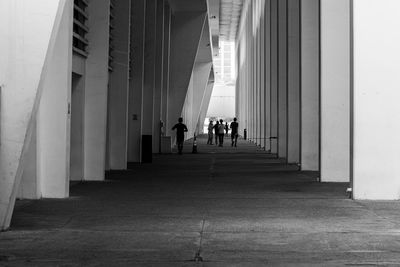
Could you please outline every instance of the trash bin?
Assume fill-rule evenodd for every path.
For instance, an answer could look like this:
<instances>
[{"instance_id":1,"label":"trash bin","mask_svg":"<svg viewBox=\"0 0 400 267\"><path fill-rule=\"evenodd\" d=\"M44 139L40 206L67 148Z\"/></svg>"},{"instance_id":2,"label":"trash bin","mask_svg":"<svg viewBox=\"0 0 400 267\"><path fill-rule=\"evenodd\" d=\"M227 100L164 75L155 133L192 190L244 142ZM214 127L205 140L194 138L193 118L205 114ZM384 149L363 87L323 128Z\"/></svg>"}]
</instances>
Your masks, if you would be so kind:
<instances>
[{"instance_id":1,"label":"trash bin","mask_svg":"<svg viewBox=\"0 0 400 267\"><path fill-rule=\"evenodd\" d=\"M152 161L152 135L142 135L142 163L151 163Z\"/></svg>"}]
</instances>

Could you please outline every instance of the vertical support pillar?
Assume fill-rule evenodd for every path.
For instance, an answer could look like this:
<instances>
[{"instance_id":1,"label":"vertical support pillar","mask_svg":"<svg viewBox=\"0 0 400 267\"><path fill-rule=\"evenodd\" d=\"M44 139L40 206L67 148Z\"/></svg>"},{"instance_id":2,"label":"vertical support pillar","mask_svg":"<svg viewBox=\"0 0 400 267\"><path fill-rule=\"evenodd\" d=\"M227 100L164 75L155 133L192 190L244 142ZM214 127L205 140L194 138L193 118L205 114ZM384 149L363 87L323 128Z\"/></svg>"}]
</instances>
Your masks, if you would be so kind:
<instances>
[{"instance_id":1,"label":"vertical support pillar","mask_svg":"<svg viewBox=\"0 0 400 267\"><path fill-rule=\"evenodd\" d=\"M300 85L301 81L300 76L300 0L288 0L288 42L288 95L287 94L288 112L288 152L287 157L288 163L300 163L300 149L301 151L300 142L300 129L301 125L300 106Z\"/></svg>"},{"instance_id":2,"label":"vertical support pillar","mask_svg":"<svg viewBox=\"0 0 400 267\"><path fill-rule=\"evenodd\" d=\"M108 73L109 47L109 24L110 0L101 0L99 1L93 1L89 2L88 11L90 15L88 19L88 27L91 29L87 36L89 43L89 54L86 61L84 123L84 180L104 180L106 156L106 139L108 91L109 74Z\"/></svg>"},{"instance_id":3,"label":"vertical support pillar","mask_svg":"<svg viewBox=\"0 0 400 267\"><path fill-rule=\"evenodd\" d=\"M146 0L136 0L131 2L131 21L132 19L131 28L131 51L130 55L131 59L130 62L131 66L130 69L131 80L129 86L128 115L128 162L141 162L141 153L140 142L141 138L142 102L143 75L144 73L144 37Z\"/></svg>"},{"instance_id":4,"label":"vertical support pillar","mask_svg":"<svg viewBox=\"0 0 400 267\"><path fill-rule=\"evenodd\" d=\"M265 115L265 133L263 137L265 144L265 150L271 151L270 141L271 131L271 71L271 13L271 0L266 0L263 8L265 16L263 26L264 24L265 45L263 46L265 62L263 74L264 86L265 93L264 97L265 105L264 111Z\"/></svg>"},{"instance_id":5,"label":"vertical support pillar","mask_svg":"<svg viewBox=\"0 0 400 267\"><path fill-rule=\"evenodd\" d=\"M156 38L155 51L155 81L154 88L153 111L153 134L152 138L153 142L153 153L159 153L161 150L161 131L160 127L161 115L161 104L162 98L163 80L164 54L163 56L164 50L164 0L157 0L156 15L156 25L155 34Z\"/></svg>"},{"instance_id":6,"label":"vertical support pillar","mask_svg":"<svg viewBox=\"0 0 400 267\"><path fill-rule=\"evenodd\" d=\"M266 38L266 32L267 28L265 24L266 23L267 15L265 8L267 4L263 1L261 1L260 6L260 11L261 15L260 20L260 39L259 44L260 62L260 68L259 72L260 74L259 81L261 94L260 95L260 110L261 116L260 118L261 122L259 134L260 138L260 146L265 149L268 150L266 142L267 120L268 113L266 112L268 108L269 104L266 100L266 94L268 93L266 87L266 76L265 78L267 61L265 48L266 44L265 40Z\"/></svg>"},{"instance_id":7,"label":"vertical support pillar","mask_svg":"<svg viewBox=\"0 0 400 267\"><path fill-rule=\"evenodd\" d=\"M350 173L350 102L349 98L350 94L350 4L349 0L321 0L321 167L321 181L326 182L345 182L349 181Z\"/></svg>"},{"instance_id":8,"label":"vertical support pillar","mask_svg":"<svg viewBox=\"0 0 400 267\"><path fill-rule=\"evenodd\" d=\"M399 87L400 81L399 71L400 53L399 47L400 43L398 32L400 25L400 2L396 0L379 1L375 0L353 0L353 54L352 58L354 66L353 96L352 103L353 129L352 134L353 138L353 153L352 157L353 167L353 198L358 199L381 200L398 200L400 196L400 171L398 167L400 160L400 106L398 102L400 95Z\"/></svg>"},{"instance_id":9,"label":"vertical support pillar","mask_svg":"<svg viewBox=\"0 0 400 267\"><path fill-rule=\"evenodd\" d=\"M302 60L301 65L301 126L301 169L309 171L319 171L319 112L320 82L319 74L320 76L319 55L320 51L319 44L319 24L320 20L319 9L319 0L302 0L301 7L301 56Z\"/></svg>"},{"instance_id":10,"label":"vertical support pillar","mask_svg":"<svg viewBox=\"0 0 400 267\"><path fill-rule=\"evenodd\" d=\"M287 0L279 0L278 3L278 60L279 62L278 71L278 121L279 125L278 130L278 156L281 158L287 158L287 67L288 69L287 60Z\"/></svg>"},{"instance_id":11,"label":"vertical support pillar","mask_svg":"<svg viewBox=\"0 0 400 267\"><path fill-rule=\"evenodd\" d=\"M129 80L130 25L131 9L130 1L116 1L114 8L115 13L113 34L114 36L114 48L113 52L114 62L113 69L110 75L109 106L109 123L108 128L109 132L108 136L109 152L109 168L115 170L122 170L127 168L127 149L128 117L128 102Z\"/></svg>"},{"instance_id":12,"label":"vertical support pillar","mask_svg":"<svg viewBox=\"0 0 400 267\"><path fill-rule=\"evenodd\" d=\"M0 82L1 86L0 139L0 230L7 230L10 224L16 198L24 169L26 165L27 154L35 126L36 117L44 87L54 84L54 79L59 78L66 83L61 88L60 98L65 97L68 84L67 78L71 73L71 65L64 61L62 66L54 65L56 59L67 59L66 54L71 53L72 47L71 37L72 33L72 1L57 0L42 1L39 3L27 0L15 2L15 1L0 1L0 32L3 37L4 41L0 42ZM65 118L68 112L65 112L63 121L59 123L64 137L68 134L68 124ZM59 70L55 77L48 77L51 68L55 68L51 74ZM61 159L66 153L66 148L61 148ZM63 109L67 111L68 102L64 102ZM56 49L59 55L53 55ZM25 51L22 57L20 51ZM60 170L64 174L68 171ZM64 72L68 67L70 71Z\"/></svg>"},{"instance_id":13,"label":"vertical support pillar","mask_svg":"<svg viewBox=\"0 0 400 267\"><path fill-rule=\"evenodd\" d=\"M279 65L278 60L278 50L279 52L278 43L278 1L282 0L271 0L271 8L270 12L271 16L270 33L270 40L269 40L271 47L271 64L270 68L271 72L270 82L271 88L271 105L270 109L271 121L271 127L270 140L267 139L267 142L270 142L271 149L271 153L276 154L278 153L278 141L277 143L278 130L278 69Z\"/></svg>"},{"instance_id":14,"label":"vertical support pillar","mask_svg":"<svg viewBox=\"0 0 400 267\"><path fill-rule=\"evenodd\" d=\"M168 102L169 80L169 73L170 51L170 41L171 27L170 29L171 23L171 13L169 5L167 1L164 2L165 6L164 11L165 12L164 17L164 41L163 46L164 44L163 51L163 82L162 86L161 105L161 116L163 123L163 134L165 135L166 131L165 127L166 127L168 108Z\"/></svg>"},{"instance_id":15,"label":"vertical support pillar","mask_svg":"<svg viewBox=\"0 0 400 267\"><path fill-rule=\"evenodd\" d=\"M64 198L69 196L70 145L70 113L72 62L72 40L73 8L72 3L67 2L65 8L64 14L62 17L56 40L47 75L43 85L43 90L37 116L37 175L40 180L40 189L42 197L49 198Z\"/></svg>"},{"instance_id":16,"label":"vertical support pillar","mask_svg":"<svg viewBox=\"0 0 400 267\"><path fill-rule=\"evenodd\" d=\"M153 142L152 138L154 133L154 122L153 124L154 116L154 105L155 83L156 75L155 71L156 67L156 44L158 41L156 34L157 12L157 0L146 0L145 17L145 29L144 52L144 69L142 97L141 124L141 149L142 161L151 162L151 155L153 151ZM144 140L144 136L146 136Z\"/></svg>"}]
</instances>

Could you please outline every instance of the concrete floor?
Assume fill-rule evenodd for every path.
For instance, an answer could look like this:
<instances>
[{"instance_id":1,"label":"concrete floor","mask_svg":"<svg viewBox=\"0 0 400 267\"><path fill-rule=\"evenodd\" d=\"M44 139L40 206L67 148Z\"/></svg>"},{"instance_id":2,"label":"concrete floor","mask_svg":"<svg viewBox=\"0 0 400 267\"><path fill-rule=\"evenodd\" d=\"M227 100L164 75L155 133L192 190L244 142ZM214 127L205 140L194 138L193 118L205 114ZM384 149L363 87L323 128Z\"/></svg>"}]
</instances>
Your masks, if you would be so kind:
<instances>
[{"instance_id":1,"label":"concrete floor","mask_svg":"<svg viewBox=\"0 0 400 267\"><path fill-rule=\"evenodd\" d=\"M207 146L204 139L199 139L198 154L190 154L191 144L185 145L185 155L156 155L153 164L139 165L127 172L111 174L106 182L82 183L71 187L71 198L60 200L18 201L10 231L0 233L0 266L339 266L348 265L363 266L387 265L400 266L400 202L363 202L349 200L345 194L346 184L318 183L316 173L303 173L296 171L296 166L286 166L280 161L260 150L256 146L241 140L238 148Z\"/></svg>"}]
</instances>

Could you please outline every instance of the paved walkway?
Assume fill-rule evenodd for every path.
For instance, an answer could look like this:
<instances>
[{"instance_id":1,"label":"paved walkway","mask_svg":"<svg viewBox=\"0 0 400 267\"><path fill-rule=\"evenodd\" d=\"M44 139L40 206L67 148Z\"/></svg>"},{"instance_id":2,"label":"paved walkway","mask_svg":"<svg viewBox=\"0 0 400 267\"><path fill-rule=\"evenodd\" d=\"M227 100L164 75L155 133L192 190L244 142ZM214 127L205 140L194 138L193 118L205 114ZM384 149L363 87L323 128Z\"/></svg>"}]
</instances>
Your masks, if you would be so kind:
<instances>
[{"instance_id":1,"label":"paved walkway","mask_svg":"<svg viewBox=\"0 0 400 267\"><path fill-rule=\"evenodd\" d=\"M295 166L286 166L279 160L241 139L238 148L207 146L204 139L199 139L198 154L190 154L191 144L185 146L183 155L156 155L153 164L139 165L126 173L115 173L105 182L82 183L72 187L70 199L58 200L19 201L13 218L11 231L0 233L0 266L287 266L400 265L400 206L398 202L358 202L349 200L345 194L346 184L321 184L314 173L302 173L297 171Z\"/></svg>"}]
</instances>

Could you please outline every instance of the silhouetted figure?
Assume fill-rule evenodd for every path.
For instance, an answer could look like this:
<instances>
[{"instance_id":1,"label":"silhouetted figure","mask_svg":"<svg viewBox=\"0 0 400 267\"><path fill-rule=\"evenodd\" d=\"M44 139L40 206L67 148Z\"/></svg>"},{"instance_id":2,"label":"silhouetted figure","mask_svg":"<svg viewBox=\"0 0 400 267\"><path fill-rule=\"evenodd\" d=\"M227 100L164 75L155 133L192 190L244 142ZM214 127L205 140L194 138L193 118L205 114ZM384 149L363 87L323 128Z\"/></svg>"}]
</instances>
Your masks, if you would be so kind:
<instances>
[{"instance_id":1,"label":"silhouetted figure","mask_svg":"<svg viewBox=\"0 0 400 267\"><path fill-rule=\"evenodd\" d=\"M212 120L210 120L208 127L208 139L207 144L212 145L213 143L213 137L214 125Z\"/></svg>"},{"instance_id":2,"label":"silhouetted figure","mask_svg":"<svg viewBox=\"0 0 400 267\"><path fill-rule=\"evenodd\" d=\"M224 133L225 125L224 127L223 121L224 120L220 119L218 127L219 144L220 148L221 147L223 146L224 138Z\"/></svg>"},{"instance_id":3,"label":"silhouetted figure","mask_svg":"<svg viewBox=\"0 0 400 267\"><path fill-rule=\"evenodd\" d=\"M235 147L237 146L238 130L239 125L237 121L237 118L234 118L234 123L233 121L230 125L231 131L231 136L232 142L231 146L235 146Z\"/></svg>"},{"instance_id":4,"label":"silhouetted figure","mask_svg":"<svg viewBox=\"0 0 400 267\"><path fill-rule=\"evenodd\" d=\"M217 119L215 126L214 124L215 141L215 144L218 145L219 131L219 123Z\"/></svg>"},{"instance_id":5,"label":"silhouetted figure","mask_svg":"<svg viewBox=\"0 0 400 267\"><path fill-rule=\"evenodd\" d=\"M229 127L228 123L226 121L225 127L225 131L226 135L228 135Z\"/></svg>"},{"instance_id":6,"label":"silhouetted figure","mask_svg":"<svg viewBox=\"0 0 400 267\"><path fill-rule=\"evenodd\" d=\"M172 130L177 130L176 132L176 136L178 151L179 154L182 154L183 145L184 141L184 133L188 131L187 127L184 123L183 125L183 118L179 118L178 121L178 123L173 126Z\"/></svg>"}]
</instances>

